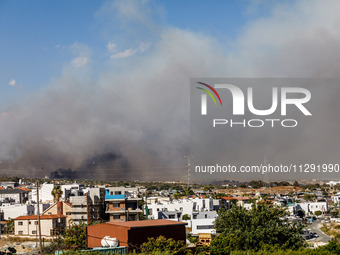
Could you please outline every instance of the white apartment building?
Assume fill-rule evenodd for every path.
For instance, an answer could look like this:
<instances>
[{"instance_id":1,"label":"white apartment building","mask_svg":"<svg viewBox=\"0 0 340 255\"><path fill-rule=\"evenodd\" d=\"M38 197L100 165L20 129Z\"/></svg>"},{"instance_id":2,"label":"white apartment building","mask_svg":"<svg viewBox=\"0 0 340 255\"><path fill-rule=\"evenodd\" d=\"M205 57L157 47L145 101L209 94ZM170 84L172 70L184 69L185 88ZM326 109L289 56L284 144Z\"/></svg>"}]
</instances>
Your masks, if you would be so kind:
<instances>
[{"instance_id":1,"label":"white apartment building","mask_svg":"<svg viewBox=\"0 0 340 255\"><path fill-rule=\"evenodd\" d=\"M57 186L52 183L43 183L39 188L39 200L44 203L45 202L54 202L53 199L54 199L52 194L51 194L54 187ZM62 200L68 199L71 195L73 191L80 190L80 185L76 183L72 184L58 185L62 191L62 194L61 199L64 199ZM36 188L34 188L31 193L30 196L31 201L36 202L36 196L37 196L36 192Z\"/></svg>"},{"instance_id":2,"label":"white apartment building","mask_svg":"<svg viewBox=\"0 0 340 255\"><path fill-rule=\"evenodd\" d=\"M332 197L334 203L339 203L340 201L340 192L337 193L337 194Z\"/></svg>"},{"instance_id":3,"label":"white apartment building","mask_svg":"<svg viewBox=\"0 0 340 255\"><path fill-rule=\"evenodd\" d=\"M216 234L216 231L214 226L215 218L209 218L207 219L197 219L191 220L191 232L193 235L197 235L203 233Z\"/></svg>"},{"instance_id":4,"label":"white apartment building","mask_svg":"<svg viewBox=\"0 0 340 255\"><path fill-rule=\"evenodd\" d=\"M54 184L43 183L40 187L39 190L39 200L44 203L45 202L53 202L53 197L51 193L54 187ZM37 195L36 188L35 188L33 189L32 189L30 198L32 202L37 202Z\"/></svg>"},{"instance_id":5,"label":"white apartment building","mask_svg":"<svg viewBox=\"0 0 340 255\"><path fill-rule=\"evenodd\" d=\"M340 185L340 181L329 181L331 182L327 182L326 185L329 185L331 187L338 185Z\"/></svg>"},{"instance_id":6,"label":"white apartment building","mask_svg":"<svg viewBox=\"0 0 340 255\"><path fill-rule=\"evenodd\" d=\"M208 212L214 210L214 200L211 198L200 199L200 198L191 199L184 198L186 199L180 199L169 202L162 202L164 203L159 202L152 204L147 204L148 209L150 217L149 218L157 219L166 218L167 216L171 219L181 219L182 216L186 214L193 220L199 212Z\"/></svg>"},{"instance_id":7,"label":"white apartment building","mask_svg":"<svg viewBox=\"0 0 340 255\"><path fill-rule=\"evenodd\" d=\"M308 215L315 214L316 211L321 211L322 213L326 213L328 210L328 203L326 202L304 202L302 203L297 203L295 207L295 211L303 210L307 216Z\"/></svg>"},{"instance_id":8,"label":"white apartment building","mask_svg":"<svg viewBox=\"0 0 340 255\"><path fill-rule=\"evenodd\" d=\"M35 209L34 205L18 204L2 204L2 206L0 206L0 210L4 213L4 218L5 220L12 219L16 218L20 216L24 216L33 215L35 211Z\"/></svg>"},{"instance_id":9,"label":"white apartment building","mask_svg":"<svg viewBox=\"0 0 340 255\"><path fill-rule=\"evenodd\" d=\"M58 235L65 229L66 225L66 219L65 221L66 216L62 215L40 215L41 231L41 235L48 237ZM29 216L20 216L14 219L14 229L15 235L20 236L36 236L38 233L38 224L37 215L33 215Z\"/></svg>"}]
</instances>

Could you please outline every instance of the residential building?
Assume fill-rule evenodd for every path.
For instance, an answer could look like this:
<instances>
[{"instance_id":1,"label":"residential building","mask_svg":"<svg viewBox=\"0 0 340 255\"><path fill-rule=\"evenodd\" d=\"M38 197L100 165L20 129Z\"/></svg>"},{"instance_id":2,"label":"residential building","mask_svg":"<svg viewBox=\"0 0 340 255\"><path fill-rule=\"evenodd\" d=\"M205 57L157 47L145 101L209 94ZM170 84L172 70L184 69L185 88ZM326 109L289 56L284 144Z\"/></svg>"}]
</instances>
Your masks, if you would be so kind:
<instances>
[{"instance_id":1,"label":"residential building","mask_svg":"<svg viewBox=\"0 0 340 255\"><path fill-rule=\"evenodd\" d=\"M4 189L10 188L14 189L19 185L18 182L0 182L0 187L6 188Z\"/></svg>"},{"instance_id":2,"label":"residential building","mask_svg":"<svg viewBox=\"0 0 340 255\"><path fill-rule=\"evenodd\" d=\"M4 214L4 218L5 220L17 218L17 217L22 216L34 215L35 211L35 206L31 204L30 205L24 204L15 204L3 203L1 207L0 205L0 209Z\"/></svg>"},{"instance_id":3,"label":"residential building","mask_svg":"<svg viewBox=\"0 0 340 255\"><path fill-rule=\"evenodd\" d=\"M23 204L27 202L29 198L29 191L21 189L0 189L0 202L3 203L10 203Z\"/></svg>"},{"instance_id":4,"label":"residential building","mask_svg":"<svg viewBox=\"0 0 340 255\"><path fill-rule=\"evenodd\" d=\"M110 214L109 215L110 222L119 221L138 221L143 211L141 207L142 203L142 199L140 196L138 188L111 187L113 188L107 188L105 192L106 213Z\"/></svg>"},{"instance_id":5,"label":"residential building","mask_svg":"<svg viewBox=\"0 0 340 255\"><path fill-rule=\"evenodd\" d=\"M42 215L48 215L55 214L62 215L66 216L66 226L70 226L71 225L73 220L72 217L72 204L71 204L67 202L59 201L60 202L56 202L53 204L42 213Z\"/></svg>"},{"instance_id":6,"label":"residential building","mask_svg":"<svg viewBox=\"0 0 340 255\"><path fill-rule=\"evenodd\" d=\"M295 212L302 210L304 211L306 215L315 214L316 211L321 211L322 213L323 214L327 212L328 212L328 203L326 202L305 202L301 203L297 203L295 207Z\"/></svg>"},{"instance_id":7,"label":"residential building","mask_svg":"<svg viewBox=\"0 0 340 255\"><path fill-rule=\"evenodd\" d=\"M78 223L81 221L88 222L103 221L107 220L107 215L105 215L105 188L89 188L87 194L88 195L80 196L71 196L69 200L72 205L72 219L73 223ZM89 215L89 220L87 219L87 215Z\"/></svg>"},{"instance_id":8,"label":"residential building","mask_svg":"<svg viewBox=\"0 0 340 255\"><path fill-rule=\"evenodd\" d=\"M326 185L330 185L328 186L333 187L337 185L340 185L340 181L329 181L331 182L327 182Z\"/></svg>"},{"instance_id":9,"label":"residential building","mask_svg":"<svg viewBox=\"0 0 340 255\"><path fill-rule=\"evenodd\" d=\"M40 202L54 202L53 199L52 191L54 187L54 184L44 183L39 187L39 198ZM36 188L33 188L31 193L30 198L31 201L36 203L37 195L37 193Z\"/></svg>"},{"instance_id":10,"label":"residential building","mask_svg":"<svg viewBox=\"0 0 340 255\"><path fill-rule=\"evenodd\" d=\"M340 201L340 192L337 193L337 194L332 197L334 203L339 203Z\"/></svg>"},{"instance_id":11,"label":"residential building","mask_svg":"<svg viewBox=\"0 0 340 255\"><path fill-rule=\"evenodd\" d=\"M41 234L42 236L49 237L61 234L65 229L66 225L66 216L53 214L53 215L40 215ZM20 216L14 219L14 229L15 235L20 236L36 236L38 233L38 215L31 215L29 216Z\"/></svg>"},{"instance_id":12,"label":"residential building","mask_svg":"<svg viewBox=\"0 0 340 255\"><path fill-rule=\"evenodd\" d=\"M1 203L3 204L0 206L0 210L5 213L4 214L5 219L13 219L19 216L25 216L37 214L37 204L23 204L5 203ZM39 207L39 212L41 213L51 205L49 204L40 204Z\"/></svg>"},{"instance_id":13,"label":"residential building","mask_svg":"<svg viewBox=\"0 0 340 255\"><path fill-rule=\"evenodd\" d=\"M216 234L215 225L214 227L215 218L208 218L206 219L197 219L191 220L191 232L193 235L197 235L203 233Z\"/></svg>"},{"instance_id":14,"label":"residential building","mask_svg":"<svg viewBox=\"0 0 340 255\"><path fill-rule=\"evenodd\" d=\"M81 190L83 186L77 183L72 183L74 184L68 184L60 185L60 189L62 190L62 194L61 199L62 199L66 201L68 200L70 196L72 196L76 192Z\"/></svg>"},{"instance_id":15,"label":"residential building","mask_svg":"<svg viewBox=\"0 0 340 255\"><path fill-rule=\"evenodd\" d=\"M205 212L214 211L216 207L214 204L214 199L210 198L183 198L185 199L180 199L167 202L162 202L164 203L159 202L152 204L147 204L148 212L150 219L160 219L164 218L173 219L181 219L182 216L186 214L192 219L196 219L199 212Z\"/></svg>"}]
</instances>

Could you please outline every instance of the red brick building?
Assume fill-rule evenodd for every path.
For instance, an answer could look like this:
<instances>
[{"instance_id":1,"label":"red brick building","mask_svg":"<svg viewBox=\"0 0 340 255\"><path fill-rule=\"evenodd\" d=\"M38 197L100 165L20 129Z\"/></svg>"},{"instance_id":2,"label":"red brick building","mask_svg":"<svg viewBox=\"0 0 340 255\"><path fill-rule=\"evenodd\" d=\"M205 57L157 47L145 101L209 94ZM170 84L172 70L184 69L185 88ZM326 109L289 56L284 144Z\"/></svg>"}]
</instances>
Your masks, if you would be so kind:
<instances>
[{"instance_id":1,"label":"red brick building","mask_svg":"<svg viewBox=\"0 0 340 255\"><path fill-rule=\"evenodd\" d=\"M161 235L167 238L172 238L175 240L181 240L185 242L186 239L185 226L188 223L175 221L160 219L162 220L143 220L139 221L117 222L109 222L95 225L87 226L87 246L91 248L97 247L101 247L101 241L103 237L108 236L115 238L119 241L119 246L131 247L139 247L142 243L147 242L149 237L154 237L156 238Z\"/></svg>"}]
</instances>

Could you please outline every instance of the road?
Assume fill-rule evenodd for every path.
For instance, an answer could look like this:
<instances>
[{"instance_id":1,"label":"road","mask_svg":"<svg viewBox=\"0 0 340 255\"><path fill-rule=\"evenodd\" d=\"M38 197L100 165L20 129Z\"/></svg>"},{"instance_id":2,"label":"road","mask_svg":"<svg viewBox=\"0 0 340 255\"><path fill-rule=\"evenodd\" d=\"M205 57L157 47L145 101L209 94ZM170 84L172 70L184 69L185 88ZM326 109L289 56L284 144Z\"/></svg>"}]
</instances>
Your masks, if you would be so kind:
<instances>
[{"instance_id":1,"label":"road","mask_svg":"<svg viewBox=\"0 0 340 255\"><path fill-rule=\"evenodd\" d=\"M319 219L310 224L308 224L307 228L311 229L311 232L316 233L319 237L317 238L311 239L308 241L315 242L321 242L328 243L331 239L331 237L322 232L320 229L322 226L321 220Z\"/></svg>"}]
</instances>

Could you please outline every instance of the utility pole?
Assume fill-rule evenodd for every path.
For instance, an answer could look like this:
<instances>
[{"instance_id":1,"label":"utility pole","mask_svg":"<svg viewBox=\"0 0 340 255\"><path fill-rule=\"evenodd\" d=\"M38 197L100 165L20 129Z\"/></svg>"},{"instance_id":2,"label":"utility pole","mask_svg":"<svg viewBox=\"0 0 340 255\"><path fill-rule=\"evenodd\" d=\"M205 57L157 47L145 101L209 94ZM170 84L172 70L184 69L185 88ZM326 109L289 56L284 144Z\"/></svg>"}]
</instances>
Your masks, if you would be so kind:
<instances>
[{"instance_id":1,"label":"utility pole","mask_svg":"<svg viewBox=\"0 0 340 255\"><path fill-rule=\"evenodd\" d=\"M190 185L191 169L191 165L190 156L183 156L187 158L187 179L188 177L187 184L187 188L189 191Z\"/></svg>"},{"instance_id":2,"label":"utility pole","mask_svg":"<svg viewBox=\"0 0 340 255\"><path fill-rule=\"evenodd\" d=\"M41 231L40 217L40 213L39 209L40 211L39 203L40 205L39 198L39 183L37 180L36 184L37 200L37 215L38 223L39 239L39 244L40 254L43 254L42 250L42 246Z\"/></svg>"}]
</instances>

